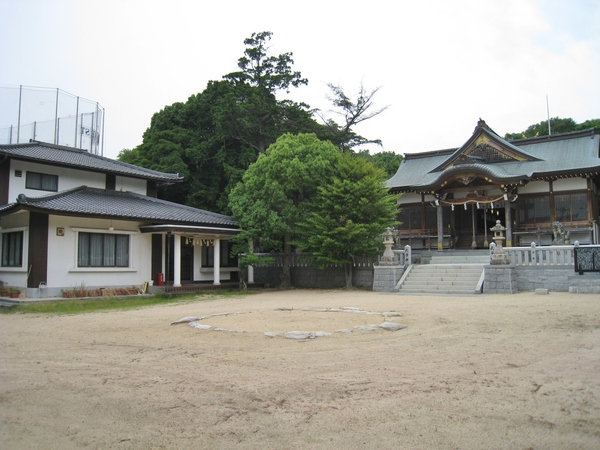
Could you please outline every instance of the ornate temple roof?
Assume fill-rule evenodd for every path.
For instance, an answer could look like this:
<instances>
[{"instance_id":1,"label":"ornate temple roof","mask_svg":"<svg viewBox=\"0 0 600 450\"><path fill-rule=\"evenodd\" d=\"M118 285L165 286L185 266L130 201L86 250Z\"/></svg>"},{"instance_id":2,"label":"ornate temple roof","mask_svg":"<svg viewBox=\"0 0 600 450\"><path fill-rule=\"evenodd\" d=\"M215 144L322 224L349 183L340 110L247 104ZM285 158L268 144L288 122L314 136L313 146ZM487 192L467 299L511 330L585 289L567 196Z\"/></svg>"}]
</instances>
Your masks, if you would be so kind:
<instances>
[{"instance_id":1,"label":"ornate temple roof","mask_svg":"<svg viewBox=\"0 0 600 450\"><path fill-rule=\"evenodd\" d=\"M519 140L509 142L499 136L488 127L483 120L479 120L472 136L459 148L412 154L406 154L396 174L387 181L387 187L394 192L412 191L423 192L436 190L442 187L450 180L460 177L474 177L483 179L490 183L503 183L526 182L534 179L553 178L568 176L596 175L600 173L599 136L594 134L592 129L558 135Z\"/></svg>"}]
</instances>

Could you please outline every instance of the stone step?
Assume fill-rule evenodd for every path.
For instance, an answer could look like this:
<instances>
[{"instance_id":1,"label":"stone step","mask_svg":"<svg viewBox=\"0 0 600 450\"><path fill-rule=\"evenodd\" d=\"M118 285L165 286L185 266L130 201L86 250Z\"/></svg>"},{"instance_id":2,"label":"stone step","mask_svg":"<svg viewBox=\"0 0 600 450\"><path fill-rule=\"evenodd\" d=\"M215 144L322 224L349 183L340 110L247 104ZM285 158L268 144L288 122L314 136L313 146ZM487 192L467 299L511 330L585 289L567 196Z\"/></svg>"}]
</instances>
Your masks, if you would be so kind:
<instances>
[{"instance_id":1,"label":"stone step","mask_svg":"<svg viewBox=\"0 0 600 450\"><path fill-rule=\"evenodd\" d=\"M457 283L471 283L475 282L476 283L479 279L479 277L465 278L459 278L445 277L444 279L436 278L424 278L422 277L414 278L410 275L405 281L405 283L432 284L430 283L437 284L450 283L448 284Z\"/></svg>"},{"instance_id":2,"label":"stone step","mask_svg":"<svg viewBox=\"0 0 600 450\"><path fill-rule=\"evenodd\" d=\"M411 288L409 289L401 289L397 292L400 294L433 294L437 295L441 294L458 295L463 295L480 294L477 292L473 289L455 289L457 290L449 289L440 289L436 290L426 289Z\"/></svg>"},{"instance_id":3,"label":"stone step","mask_svg":"<svg viewBox=\"0 0 600 450\"><path fill-rule=\"evenodd\" d=\"M413 282L407 279L402 286L402 288L427 289L433 289L437 290L442 289L449 289L466 288L470 287L474 288L477 284L477 282L452 281L448 281L444 283L438 283L434 282L428 283Z\"/></svg>"},{"instance_id":4,"label":"stone step","mask_svg":"<svg viewBox=\"0 0 600 450\"><path fill-rule=\"evenodd\" d=\"M416 270L423 273L446 273L453 272L451 273L466 272L472 272L479 271L483 270L484 265L426 265L417 267Z\"/></svg>"},{"instance_id":5,"label":"stone step","mask_svg":"<svg viewBox=\"0 0 600 450\"><path fill-rule=\"evenodd\" d=\"M438 294L442 293L465 294L474 294L484 269L484 264L473 264L463 263L461 264L433 264L415 265L408 276L399 288L399 292L404 293L420 293L424 294L429 293Z\"/></svg>"},{"instance_id":6,"label":"stone step","mask_svg":"<svg viewBox=\"0 0 600 450\"><path fill-rule=\"evenodd\" d=\"M490 256L478 257L439 257L433 256L430 260L430 264L490 264Z\"/></svg>"}]
</instances>

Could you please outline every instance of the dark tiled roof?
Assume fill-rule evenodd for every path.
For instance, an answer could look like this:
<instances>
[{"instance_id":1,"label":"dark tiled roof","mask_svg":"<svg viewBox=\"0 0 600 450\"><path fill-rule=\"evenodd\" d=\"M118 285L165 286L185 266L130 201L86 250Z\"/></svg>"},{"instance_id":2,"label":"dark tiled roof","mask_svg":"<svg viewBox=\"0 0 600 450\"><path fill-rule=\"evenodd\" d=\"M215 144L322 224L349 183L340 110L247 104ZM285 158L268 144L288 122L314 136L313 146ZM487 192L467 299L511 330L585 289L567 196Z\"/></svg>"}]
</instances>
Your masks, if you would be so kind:
<instances>
[{"instance_id":1,"label":"dark tiled roof","mask_svg":"<svg viewBox=\"0 0 600 450\"><path fill-rule=\"evenodd\" d=\"M406 155L395 175L385 182L388 188L400 190L426 190L435 186L453 171L464 171L470 168L476 172L484 174L498 181L515 179L520 177L526 179L563 174L584 174L600 172L599 142L600 136L593 134L593 129L585 131L563 135L515 141L510 144L519 150L520 154L530 156L532 160L498 162L487 164L465 164L461 166L455 166L444 171L435 171L446 164L452 154L449 150L428 152L415 155Z\"/></svg>"},{"instance_id":2,"label":"dark tiled roof","mask_svg":"<svg viewBox=\"0 0 600 450\"><path fill-rule=\"evenodd\" d=\"M75 168L138 178L165 183L181 182L182 178L175 174L156 171L117 161L109 158L93 154L83 150L51 144L38 142L33 142L24 144L0 145L0 155L6 155L18 159Z\"/></svg>"},{"instance_id":3,"label":"dark tiled roof","mask_svg":"<svg viewBox=\"0 0 600 450\"><path fill-rule=\"evenodd\" d=\"M39 197L28 197L23 194L19 195L16 203L11 203L0 208L0 213L20 209L33 210L52 214L102 217L158 223L218 226L230 228L236 228L235 223L231 217L130 192L113 191L83 186L51 195Z\"/></svg>"}]
</instances>

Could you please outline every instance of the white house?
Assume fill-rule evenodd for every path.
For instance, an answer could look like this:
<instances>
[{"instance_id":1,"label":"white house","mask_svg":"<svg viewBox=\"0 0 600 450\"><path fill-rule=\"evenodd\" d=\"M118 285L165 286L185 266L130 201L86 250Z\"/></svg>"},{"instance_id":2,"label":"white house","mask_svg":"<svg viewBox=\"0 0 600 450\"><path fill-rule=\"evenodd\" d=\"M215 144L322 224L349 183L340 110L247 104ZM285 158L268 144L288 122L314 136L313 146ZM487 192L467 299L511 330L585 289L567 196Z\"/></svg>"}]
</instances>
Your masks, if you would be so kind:
<instances>
[{"instance_id":1,"label":"white house","mask_svg":"<svg viewBox=\"0 0 600 450\"><path fill-rule=\"evenodd\" d=\"M62 289L72 289L84 285L89 288L139 286L151 280L157 282L164 277L169 285L178 286L184 283L206 282L216 284L237 276L237 262L229 257L229 239L239 231L231 217L156 199L157 186L183 181L178 175L150 170L89 153L83 150L33 141L26 144L0 145L0 282L22 289L28 297L40 297L40 285L45 296L59 296Z\"/></svg>"}]
</instances>

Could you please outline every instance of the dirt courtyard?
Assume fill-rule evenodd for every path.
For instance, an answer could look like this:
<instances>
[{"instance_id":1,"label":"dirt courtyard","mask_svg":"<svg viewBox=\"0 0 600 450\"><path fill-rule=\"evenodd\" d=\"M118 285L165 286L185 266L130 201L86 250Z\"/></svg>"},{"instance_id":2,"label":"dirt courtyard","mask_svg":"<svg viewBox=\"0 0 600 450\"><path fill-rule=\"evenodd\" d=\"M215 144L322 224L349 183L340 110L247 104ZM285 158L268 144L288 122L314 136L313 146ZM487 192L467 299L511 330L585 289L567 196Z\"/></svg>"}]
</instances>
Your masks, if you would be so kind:
<instances>
[{"instance_id":1,"label":"dirt courtyard","mask_svg":"<svg viewBox=\"0 0 600 450\"><path fill-rule=\"evenodd\" d=\"M133 310L62 316L32 314L0 315L0 448L9 449L396 449L600 449L600 296L557 293L547 295L407 296L359 291L265 291L240 298L170 304ZM187 316L208 317L196 323L230 331L205 330L171 323ZM309 340L286 339L282 333L296 330L332 333ZM401 323L407 327L397 331L360 328L385 321ZM342 307L361 308L357 310L323 311Z\"/></svg>"}]
</instances>

